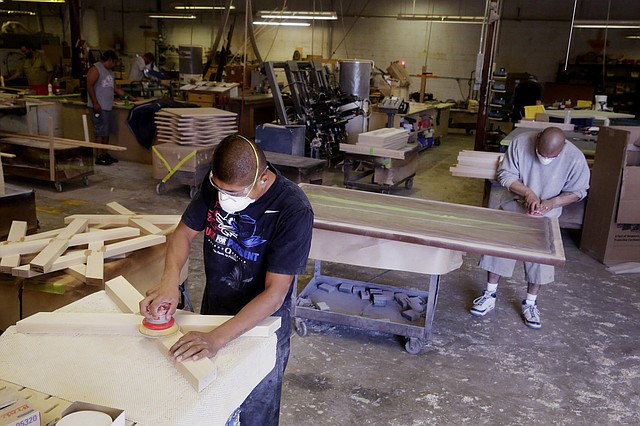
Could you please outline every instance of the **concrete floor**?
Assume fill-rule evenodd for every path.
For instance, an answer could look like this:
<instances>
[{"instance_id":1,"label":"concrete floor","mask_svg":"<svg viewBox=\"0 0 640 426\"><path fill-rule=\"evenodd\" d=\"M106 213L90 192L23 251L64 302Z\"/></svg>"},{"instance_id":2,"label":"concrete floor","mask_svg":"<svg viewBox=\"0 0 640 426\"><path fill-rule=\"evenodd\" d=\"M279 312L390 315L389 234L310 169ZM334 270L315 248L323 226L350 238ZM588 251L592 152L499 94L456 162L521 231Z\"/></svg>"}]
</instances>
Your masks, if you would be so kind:
<instances>
[{"instance_id":1,"label":"concrete floor","mask_svg":"<svg viewBox=\"0 0 640 426\"><path fill-rule=\"evenodd\" d=\"M433 338L418 356L403 351L404 341L396 336L309 321L307 337L292 336L292 352L284 383L281 425L355 425L546 424L595 425L637 424L640 413L640 283L637 275L615 276L608 273L603 265L577 250L578 231L562 231L567 259L566 267L556 269L556 282L543 290L538 298L544 327L539 331L527 329L520 318L520 304L525 292L521 268L499 288L497 309L484 319L473 318L468 312L471 302L482 290L487 276L476 267L478 255L467 255L461 268L442 277ZM62 226L62 218L73 213L106 213L105 203L116 201L137 212L179 215L188 203L188 188L168 181L166 194L157 196L150 166L124 162L107 167L98 165L87 189L79 183L68 183L60 194L50 184L19 180L8 181L36 189L37 212L42 231ZM444 138L441 145L423 151L413 189L398 188L393 194L480 206L483 184L480 179L452 178L448 171L460 149L472 149L473 137L459 133ZM197 240L191 254L189 292L194 303L199 309L203 280L201 242ZM425 277L413 274L390 272L374 280L379 283L424 289ZM329 274L367 281L383 272L334 264L327 267ZM330 172L325 182L341 185L341 173ZM310 261L307 275L300 278L303 286L313 269Z\"/></svg>"}]
</instances>

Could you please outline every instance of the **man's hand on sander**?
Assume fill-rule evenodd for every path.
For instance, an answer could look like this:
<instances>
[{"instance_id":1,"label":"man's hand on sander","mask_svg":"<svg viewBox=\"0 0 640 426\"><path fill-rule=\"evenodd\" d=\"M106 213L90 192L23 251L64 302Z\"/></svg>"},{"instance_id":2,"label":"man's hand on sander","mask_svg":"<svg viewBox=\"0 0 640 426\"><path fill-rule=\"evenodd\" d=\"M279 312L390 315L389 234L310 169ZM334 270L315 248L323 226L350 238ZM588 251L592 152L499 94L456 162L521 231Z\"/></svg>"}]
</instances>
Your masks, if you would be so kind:
<instances>
[{"instance_id":1,"label":"man's hand on sander","mask_svg":"<svg viewBox=\"0 0 640 426\"><path fill-rule=\"evenodd\" d=\"M171 319L177 308L180 298L180 294L178 286L161 281L157 286L146 292L146 297L139 303L140 313L148 319L159 319L159 315L165 315L167 320Z\"/></svg>"}]
</instances>

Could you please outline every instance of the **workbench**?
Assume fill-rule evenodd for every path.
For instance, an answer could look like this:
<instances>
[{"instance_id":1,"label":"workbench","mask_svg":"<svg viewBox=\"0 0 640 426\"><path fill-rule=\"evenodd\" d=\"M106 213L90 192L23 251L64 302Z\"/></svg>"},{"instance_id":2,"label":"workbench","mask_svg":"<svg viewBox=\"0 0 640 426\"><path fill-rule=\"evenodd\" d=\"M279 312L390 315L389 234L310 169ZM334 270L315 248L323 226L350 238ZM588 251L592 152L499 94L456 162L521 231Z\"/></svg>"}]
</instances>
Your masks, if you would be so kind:
<instances>
[{"instance_id":1,"label":"workbench","mask_svg":"<svg viewBox=\"0 0 640 426\"><path fill-rule=\"evenodd\" d=\"M14 154L16 158L8 158L4 160L4 167L6 174L53 182L57 192L63 191L63 183L73 180L81 180L85 187L89 185L88 177L94 174L93 153L92 148L75 147L58 143L52 143L41 140L5 137L0 140L0 151L10 154Z\"/></svg>"},{"instance_id":2,"label":"workbench","mask_svg":"<svg viewBox=\"0 0 640 426\"><path fill-rule=\"evenodd\" d=\"M275 333L268 337L240 337L222 348L212 360L217 367L217 376L213 383L198 393L158 348L154 339L142 336L40 334L20 334L12 326L0 338L0 379L10 382L68 401L81 401L124 410L127 421L140 425L161 426L223 425L253 389L275 365L276 339ZM99 312L116 314L122 312L103 290L62 308L57 312Z\"/></svg>"},{"instance_id":3,"label":"workbench","mask_svg":"<svg viewBox=\"0 0 640 426\"><path fill-rule=\"evenodd\" d=\"M343 176L343 182L346 188L357 188L375 191L388 194L393 187L403 183L406 189L412 189L413 181L417 168L419 157L419 144L408 144L400 149L387 149L354 144L340 144L340 150L344 153Z\"/></svg>"},{"instance_id":4,"label":"workbench","mask_svg":"<svg viewBox=\"0 0 640 426\"><path fill-rule=\"evenodd\" d=\"M275 103L272 95L267 95L257 94L255 95L250 95L231 97L226 109L233 112L237 113L239 118L239 133L248 138L254 138L257 124L271 123L276 120L276 112Z\"/></svg>"},{"instance_id":5,"label":"workbench","mask_svg":"<svg viewBox=\"0 0 640 426\"><path fill-rule=\"evenodd\" d=\"M594 125L600 126L605 124L607 119L622 118L634 118L634 114L609 112L611 111L591 110L563 109L559 110L546 109L544 113L552 117L559 118L564 120L568 113L570 112L570 118L587 118L594 117Z\"/></svg>"},{"instance_id":6,"label":"workbench","mask_svg":"<svg viewBox=\"0 0 640 426\"><path fill-rule=\"evenodd\" d=\"M314 226L310 257L316 260L314 276L295 299L293 312L296 322L296 331L301 335L306 334L305 319L322 321L407 336L406 351L417 354L431 336L441 276L460 267L464 251L555 265L564 264L564 253L557 218L536 218L516 213L470 206L358 191L334 187L300 184L314 210ZM410 321L400 315L398 306L393 310L389 307L382 309L363 302L357 295L322 291L321 284L334 286L338 283L398 292L426 299L425 310L418 320ZM333 262L362 267L411 272L428 276L423 283L410 288L398 288L322 275L320 265L324 261ZM319 301L329 305L329 310L317 309Z\"/></svg>"}]
</instances>

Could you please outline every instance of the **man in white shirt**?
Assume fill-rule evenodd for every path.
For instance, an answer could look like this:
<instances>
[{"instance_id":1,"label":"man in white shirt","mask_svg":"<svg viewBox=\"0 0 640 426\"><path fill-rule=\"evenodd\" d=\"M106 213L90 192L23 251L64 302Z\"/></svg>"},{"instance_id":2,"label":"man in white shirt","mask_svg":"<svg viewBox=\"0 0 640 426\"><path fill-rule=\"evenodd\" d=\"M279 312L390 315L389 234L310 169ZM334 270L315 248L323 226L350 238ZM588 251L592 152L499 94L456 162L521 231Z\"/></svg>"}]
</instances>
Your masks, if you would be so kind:
<instances>
[{"instance_id":1,"label":"man in white shirt","mask_svg":"<svg viewBox=\"0 0 640 426\"><path fill-rule=\"evenodd\" d=\"M141 81L144 77L144 70L150 66L155 60L154 54L148 52L141 56L137 56L136 59L132 62L131 67L129 74L129 81Z\"/></svg>"}]
</instances>

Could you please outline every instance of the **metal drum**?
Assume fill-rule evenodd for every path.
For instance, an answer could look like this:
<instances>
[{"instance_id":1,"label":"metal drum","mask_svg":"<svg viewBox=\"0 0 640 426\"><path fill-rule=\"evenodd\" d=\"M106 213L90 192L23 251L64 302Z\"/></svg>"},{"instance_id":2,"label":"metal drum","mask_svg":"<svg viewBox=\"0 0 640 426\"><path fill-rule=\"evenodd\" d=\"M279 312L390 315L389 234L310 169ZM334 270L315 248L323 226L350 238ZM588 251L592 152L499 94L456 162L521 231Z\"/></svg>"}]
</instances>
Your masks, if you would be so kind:
<instances>
[{"instance_id":1,"label":"metal drum","mask_svg":"<svg viewBox=\"0 0 640 426\"><path fill-rule=\"evenodd\" d=\"M372 61L360 61L354 60L352 61L339 61L339 74L340 90L345 93L357 96L363 100L367 100L369 97L370 82L373 63Z\"/></svg>"},{"instance_id":2,"label":"metal drum","mask_svg":"<svg viewBox=\"0 0 640 426\"><path fill-rule=\"evenodd\" d=\"M368 131L368 121L366 117L366 113L369 107L370 82L373 65L373 61L364 61L353 60L349 61L339 61L339 86L341 91L347 94L358 96L361 107L365 112L365 115L358 116L352 119L346 124L347 138L347 142L352 144L356 143L358 134Z\"/></svg>"},{"instance_id":3,"label":"metal drum","mask_svg":"<svg viewBox=\"0 0 640 426\"><path fill-rule=\"evenodd\" d=\"M179 70L181 74L202 74L203 70L203 48L199 46L180 45L178 50L179 52Z\"/></svg>"}]
</instances>

